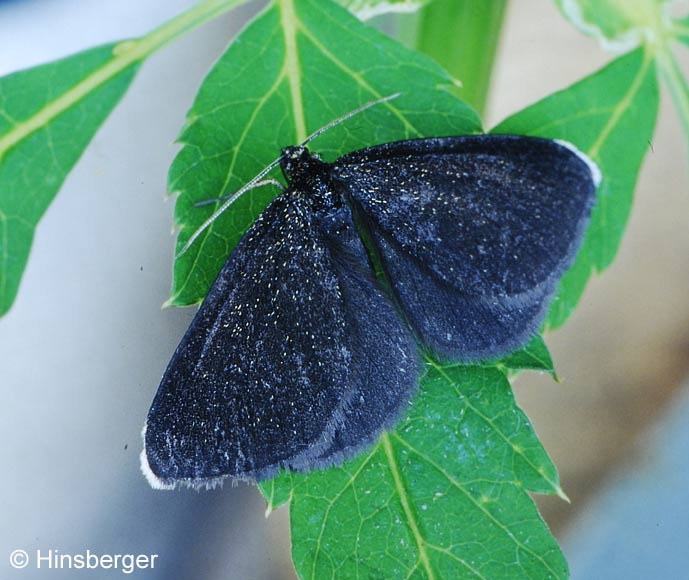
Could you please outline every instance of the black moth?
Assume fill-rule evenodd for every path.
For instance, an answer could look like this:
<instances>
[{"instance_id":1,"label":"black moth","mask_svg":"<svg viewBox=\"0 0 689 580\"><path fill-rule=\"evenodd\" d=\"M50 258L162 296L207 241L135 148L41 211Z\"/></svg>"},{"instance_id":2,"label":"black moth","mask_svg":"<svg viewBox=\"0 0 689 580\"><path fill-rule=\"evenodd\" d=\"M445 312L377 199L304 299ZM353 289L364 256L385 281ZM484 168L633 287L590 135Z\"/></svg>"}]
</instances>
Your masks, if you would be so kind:
<instances>
[{"instance_id":1,"label":"black moth","mask_svg":"<svg viewBox=\"0 0 689 580\"><path fill-rule=\"evenodd\" d=\"M422 367L417 343L444 360L477 361L497 358L527 343L542 322L560 277L573 261L594 202L599 175L594 163L567 143L505 134L407 140L384 144L346 154L330 164L300 145L284 149L280 164L289 185L259 217L228 258L166 370L145 424L142 467L153 487L166 488L182 483L195 487L214 485L223 478L261 480L275 475L280 469L309 470L338 464L375 440L383 429L392 428L415 394ZM383 283L374 275L373 263L382 269Z\"/></svg>"}]
</instances>

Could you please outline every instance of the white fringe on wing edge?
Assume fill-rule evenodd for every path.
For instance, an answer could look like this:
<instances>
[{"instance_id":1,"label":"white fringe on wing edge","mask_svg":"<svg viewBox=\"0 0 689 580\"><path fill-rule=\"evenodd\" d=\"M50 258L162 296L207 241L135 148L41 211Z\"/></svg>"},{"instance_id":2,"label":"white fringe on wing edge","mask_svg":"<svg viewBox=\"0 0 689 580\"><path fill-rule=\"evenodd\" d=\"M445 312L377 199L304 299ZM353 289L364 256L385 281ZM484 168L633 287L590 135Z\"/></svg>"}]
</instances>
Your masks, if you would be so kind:
<instances>
[{"instance_id":1,"label":"white fringe on wing edge","mask_svg":"<svg viewBox=\"0 0 689 580\"><path fill-rule=\"evenodd\" d=\"M555 140L555 142L573 152L581 159L585 162L590 169L595 186L598 187L602 179L602 174L597 164L587 155L581 151L574 145L568 141L560 140Z\"/></svg>"}]
</instances>

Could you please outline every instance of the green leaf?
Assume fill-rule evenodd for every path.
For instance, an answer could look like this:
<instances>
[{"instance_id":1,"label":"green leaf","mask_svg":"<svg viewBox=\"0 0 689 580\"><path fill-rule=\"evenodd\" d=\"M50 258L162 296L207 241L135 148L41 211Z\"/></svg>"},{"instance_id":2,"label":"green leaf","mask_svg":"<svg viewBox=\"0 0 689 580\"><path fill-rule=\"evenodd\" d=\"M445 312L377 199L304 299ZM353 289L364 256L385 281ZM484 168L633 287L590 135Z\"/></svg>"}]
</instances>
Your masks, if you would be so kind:
<instances>
[{"instance_id":1,"label":"green leaf","mask_svg":"<svg viewBox=\"0 0 689 580\"><path fill-rule=\"evenodd\" d=\"M561 494L556 471L537 439L525 415L516 406L505 374L494 368L453 366L443 367L431 362L414 405L394 432L383 435L373 450L338 469L285 476L262 485L264 492L272 488L281 500L291 496L291 523L294 562L300 578L353 577L382 578L478 578L495 580L520 578L567 579L567 565L559 549L540 517L526 490Z\"/></svg>"},{"instance_id":2,"label":"green leaf","mask_svg":"<svg viewBox=\"0 0 689 580\"><path fill-rule=\"evenodd\" d=\"M112 59L115 45L111 44L86 51L58 61L9 75L0 79L0 314L4 314L13 303L28 257L36 225L95 132L122 96L135 74L137 64L130 64L112 76L100 78L98 74Z\"/></svg>"},{"instance_id":3,"label":"green leaf","mask_svg":"<svg viewBox=\"0 0 689 580\"><path fill-rule=\"evenodd\" d=\"M614 51L627 50L648 42L663 38L671 21L664 15L672 0L554 0L562 12L574 25L585 33L598 38L604 46Z\"/></svg>"},{"instance_id":4,"label":"green leaf","mask_svg":"<svg viewBox=\"0 0 689 580\"><path fill-rule=\"evenodd\" d=\"M141 38L91 49L64 59L0 78L0 316L7 311L14 300L28 257L36 225L58 191L66 177L99 127L123 95L133 78L140 63L152 53L170 41L246 0L205 0Z\"/></svg>"},{"instance_id":5,"label":"green leaf","mask_svg":"<svg viewBox=\"0 0 689 580\"><path fill-rule=\"evenodd\" d=\"M372 575L376 577L422 576L455 577L473 569L492 578L534 577L566 578L566 563L526 492L561 493L555 469L538 442L526 417L516 406L503 372L494 368L441 367L431 364L416 403L395 433L384 436L371 452L339 468L307 474L285 474L261 485L270 510L290 500L295 565L301 577ZM204 81L182 135L183 147L169 172L171 188L180 192L176 210L180 248L216 208L195 207L193 203L236 191L278 155L281 146L302 142L308 133L366 102L403 90L401 97L377 106L321 135L312 145L329 161L349 150L406 137L479 132L481 123L475 113L450 93L454 81L429 59L407 50L359 22L341 8L322 0L283 0L272 5L239 36ZM206 230L177 262L171 303L186 304L201 300L233 246L276 192L268 188L249 191ZM543 348L533 347L532 365L542 367Z\"/></svg>"},{"instance_id":6,"label":"green leaf","mask_svg":"<svg viewBox=\"0 0 689 580\"><path fill-rule=\"evenodd\" d=\"M557 297L551 308L548 323L551 327L557 327L564 323L578 302L590 276L607 268L614 259L627 223L633 200L633 194L640 166L652 138L658 107L658 89L654 60L642 48L617 59L601 70L566 89L550 96L509 118L492 130L496 133L514 133L561 139L571 142L595 161L602 172L603 180L598 190L598 199L581 249L575 263L562 280Z\"/></svg>"},{"instance_id":7,"label":"green leaf","mask_svg":"<svg viewBox=\"0 0 689 580\"><path fill-rule=\"evenodd\" d=\"M360 22L330 2L311 0L284 0L273 5L237 38L206 78L189 113L189 121L180 138L184 146L170 169L170 190L180 192L175 211L176 224L180 227L179 249L218 206L194 207L195 202L216 198L238 189L278 156L281 147L303 141L307 134L365 103L403 90L401 97L372 108L323 134L312 145L328 161L347 151L382 142L417 136L460 134L480 131L480 119L471 109L448 92L454 81L431 60L408 50ZM199 236L192 246L176 262L170 305L188 305L202 300L231 250L277 191L271 186L249 191Z\"/></svg>"},{"instance_id":8,"label":"green leaf","mask_svg":"<svg viewBox=\"0 0 689 580\"><path fill-rule=\"evenodd\" d=\"M361 19L366 20L379 15L390 13L400 13L413 12L434 0L336 0L339 4L345 7L351 12Z\"/></svg>"},{"instance_id":9,"label":"green leaf","mask_svg":"<svg viewBox=\"0 0 689 580\"><path fill-rule=\"evenodd\" d=\"M512 371L527 370L544 371L556 378L553 362L549 351L541 335L537 335L524 348L509 355L505 358L498 362L498 366Z\"/></svg>"},{"instance_id":10,"label":"green leaf","mask_svg":"<svg viewBox=\"0 0 689 580\"><path fill-rule=\"evenodd\" d=\"M270 480L257 484L266 501L267 505L266 514L268 515L274 510L282 506L291 500L295 483L293 478L299 478L300 474L294 474L283 471L277 476Z\"/></svg>"}]
</instances>

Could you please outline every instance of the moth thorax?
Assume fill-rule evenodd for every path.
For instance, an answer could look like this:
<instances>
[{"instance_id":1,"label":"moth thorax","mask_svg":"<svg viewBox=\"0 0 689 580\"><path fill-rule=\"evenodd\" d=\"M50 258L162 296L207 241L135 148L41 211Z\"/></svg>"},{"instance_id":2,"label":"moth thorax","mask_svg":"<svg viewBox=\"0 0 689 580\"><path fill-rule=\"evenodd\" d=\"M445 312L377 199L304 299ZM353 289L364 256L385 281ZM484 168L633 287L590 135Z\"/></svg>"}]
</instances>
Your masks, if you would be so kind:
<instances>
[{"instance_id":1,"label":"moth thorax","mask_svg":"<svg viewBox=\"0 0 689 580\"><path fill-rule=\"evenodd\" d=\"M324 165L319 156L310 152L305 146L291 146L282 149L282 157L280 163L281 169L285 177L289 182L306 178L314 173L318 173L320 168Z\"/></svg>"}]
</instances>

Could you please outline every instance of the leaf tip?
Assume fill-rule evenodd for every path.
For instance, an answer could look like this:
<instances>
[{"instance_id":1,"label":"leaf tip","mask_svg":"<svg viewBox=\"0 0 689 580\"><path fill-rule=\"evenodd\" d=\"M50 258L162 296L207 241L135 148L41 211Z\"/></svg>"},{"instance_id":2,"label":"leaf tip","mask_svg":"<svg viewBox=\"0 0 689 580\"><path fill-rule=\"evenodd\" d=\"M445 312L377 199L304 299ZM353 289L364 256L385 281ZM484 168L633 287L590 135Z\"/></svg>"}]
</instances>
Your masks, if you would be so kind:
<instances>
[{"instance_id":1,"label":"leaf tip","mask_svg":"<svg viewBox=\"0 0 689 580\"><path fill-rule=\"evenodd\" d=\"M555 489L557 496L559 497L567 503L570 504L572 503L570 499L564 491L562 487L558 484Z\"/></svg>"},{"instance_id":2,"label":"leaf tip","mask_svg":"<svg viewBox=\"0 0 689 580\"><path fill-rule=\"evenodd\" d=\"M271 500L267 503L266 508L264 515L265 519L266 518L267 520L274 510L274 507Z\"/></svg>"},{"instance_id":3,"label":"leaf tip","mask_svg":"<svg viewBox=\"0 0 689 580\"><path fill-rule=\"evenodd\" d=\"M164 310L168 308L176 306L176 295L171 295L161 306L161 310Z\"/></svg>"}]
</instances>

